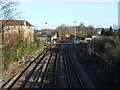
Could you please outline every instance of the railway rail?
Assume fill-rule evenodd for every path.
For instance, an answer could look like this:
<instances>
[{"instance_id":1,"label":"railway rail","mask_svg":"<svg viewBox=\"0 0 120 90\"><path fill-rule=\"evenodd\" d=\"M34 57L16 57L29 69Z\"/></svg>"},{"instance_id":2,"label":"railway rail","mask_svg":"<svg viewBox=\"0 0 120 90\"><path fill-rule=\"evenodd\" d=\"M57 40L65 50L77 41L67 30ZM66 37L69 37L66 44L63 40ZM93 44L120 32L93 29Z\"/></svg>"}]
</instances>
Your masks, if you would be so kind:
<instances>
[{"instance_id":1,"label":"railway rail","mask_svg":"<svg viewBox=\"0 0 120 90\"><path fill-rule=\"evenodd\" d=\"M58 58L59 48L61 47L57 46L55 50L54 49L53 54L52 52L50 56L52 57L50 57L48 62L46 66L45 72L42 79L40 87L41 89L46 88L55 88L56 82L56 69Z\"/></svg>"},{"instance_id":2,"label":"railway rail","mask_svg":"<svg viewBox=\"0 0 120 90\"><path fill-rule=\"evenodd\" d=\"M43 50L32 62L30 62L28 66L24 69L23 70L12 83L12 79L7 82L1 86L3 87L1 88L6 88L10 89L15 88L24 88L27 83L30 79L32 74L34 74L32 73L36 71L34 70L36 70L38 66L36 65L39 65L42 60L47 56L49 56L47 55L51 52L50 51L49 49L45 49L47 50ZM24 77L25 80L22 82L22 81ZM33 68L31 71L31 66ZM34 65L34 69L33 67Z\"/></svg>"},{"instance_id":3,"label":"railway rail","mask_svg":"<svg viewBox=\"0 0 120 90\"><path fill-rule=\"evenodd\" d=\"M80 66L74 62L77 61L74 57L76 56L74 55L73 57L73 50L71 49L71 45L57 45L55 46L54 46L49 49L47 49L43 51L27 66L17 77L8 87L6 82L2 87L3 88L7 87L9 89L15 88L19 88L23 90L23 89L28 88L39 88L41 90L45 88L52 88L52 89L64 87L62 88L68 88L72 89L77 88L87 88L84 82L82 80L84 79L81 79L79 70L78 66Z\"/></svg>"},{"instance_id":4,"label":"railway rail","mask_svg":"<svg viewBox=\"0 0 120 90\"><path fill-rule=\"evenodd\" d=\"M70 50L70 47L66 46L68 47L65 46L64 49L65 56L64 57L64 62L65 60L64 64L66 69L66 72L68 83L69 88L85 88L85 87L82 81L81 80L75 65L73 61L74 60L72 56L71 57L72 53Z\"/></svg>"},{"instance_id":5,"label":"railway rail","mask_svg":"<svg viewBox=\"0 0 120 90\"><path fill-rule=\"evenodd\" d=\"M29 65L21 72L25 72L34 62L36 62L37 59L44 54L47 49L46 49L42 51L34 58L34 60L29 63ZM16 75L15 75L12 77L5 83L1 86L2 88L6 86Z\"/></svg>"}]
</instances>

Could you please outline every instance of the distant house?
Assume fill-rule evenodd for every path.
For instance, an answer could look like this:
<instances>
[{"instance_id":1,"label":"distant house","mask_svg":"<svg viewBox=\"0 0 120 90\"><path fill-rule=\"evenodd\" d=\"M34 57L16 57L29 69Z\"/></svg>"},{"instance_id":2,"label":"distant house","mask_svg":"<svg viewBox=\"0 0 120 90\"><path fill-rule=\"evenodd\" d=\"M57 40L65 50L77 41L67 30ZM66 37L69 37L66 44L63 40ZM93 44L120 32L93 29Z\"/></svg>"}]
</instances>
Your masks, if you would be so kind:
<instances>
[{"instance_id":1,"label":"distant house","mask_svg":"<svg viewBox=\"0 0 120 90\"><path fill-rule=\"evenodd\" d=\"M91 41L93 39L91 38L87 37L89 38L85 38L85 41L86 43Z\"/></svg>"},{"instance_id":2,"label":"distant house","mask_svg":"<svg viewBox=\"0 0 120 90\"><path fill-rule=\"evenodd\" d=\"M99 39L100 38L104 38L106 36L98 35L94 35L93 34L92 39L98 38Z\"/></svg>"},{"instance_id":3,"label":"distant house","mask_svg":"<svg viewBox=\"0 0 120 90\"><path fill-rule=\"evenodd\" d=\"M47 34L47 42L45 43L51 43L55 44L56 43L55 39L57 38L57 34L58 33L54 32L50 34Z\"/></svg>"},{"instance_id":4,"label":"distant house","mask_svg":"<svg viewBox=\"0 0 120 90\"><path fill-rule=\"evenodd\" d=\"M27 21L23 20L15 20L12 19L8 20L0 20L1 23L2 21L2 27L3 25L2 29L3 27L3 44L8 44L8 43L17 39L21 36L24 40L33 41L34 41L34 26Z\"/></svg>"},{"instance_id":5,"label":"distant house","mask_svg":"<svg viewBox=\"0 0 120 90\"><path fill-rule=\"evenodd\" d=\"M116 36L120 35L120 30L113 30L113 34Z\"/></svg>"},{"instance_id":6,"label":"distant house","mask_svg":"<svg viewBox=\"0 0 120 90\"><path fill-rule=\"evenodd\" d=\"M38 32L34 35L36 35L38 39L42 39L46 40L46 43L55 43L55 39L57 38L57 34L55 30L54 30L46 29L48 30L44 30L36 31Z\"/></svg>"},{"instance_id":7,"label":"distant house","mask_svg":"<svg viewBox=\"0 0 120 90\"><path fill-rule=\"evenodd\" d=\"M51 29L44 29L42 30L38 30L37 29L36 34L48 34L53 32L57 32L55 30Z\"/></svg>"}]
</instances>

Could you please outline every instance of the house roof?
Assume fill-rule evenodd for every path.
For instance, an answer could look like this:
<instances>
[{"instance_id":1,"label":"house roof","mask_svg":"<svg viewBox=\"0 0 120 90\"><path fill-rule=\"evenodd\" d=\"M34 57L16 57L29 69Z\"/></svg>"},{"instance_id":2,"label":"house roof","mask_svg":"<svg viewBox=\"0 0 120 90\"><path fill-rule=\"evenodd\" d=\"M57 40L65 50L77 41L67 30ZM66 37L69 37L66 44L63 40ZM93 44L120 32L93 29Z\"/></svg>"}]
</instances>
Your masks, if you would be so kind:
<instances>
[{"instance_id":1,"label":"house roof","mask_svg":"<svg viewBox=\"0 0 120 90\"><path fill-rule=\"evenodd\" d=\"M45 36L50 37L51 37L55 35L55 32L54 32L47 34L48 33L36 34L37 37L47 37Z\"/></svg>"},{"instance_id":2,"label":"house roof","mask_svg":"<svg viewBox=\"0 0 120 90\"><path fill-rule=\"evenodd\" d=\"M46 37L46 34L36 34L37 37Z\"/></svg>"},{"instance_id":3,"label":"house roof","mask_svg":"<svg viewBox=\"0 0 120 90\"><path fill-rule=\"evenodd\" d=\"M40 30L37 32L56 32L56 30L48 29L44 30Z\"/></svg>"},{"instance_id":4,"label":"house roof","mask_svg":"<svg viewBox=\"0 0 120 90\"><path fill-rule=\"evenodd\" d=\"M27 21L23 20L18 20L10 19L8 20L0 20L2 23L2 25L7 26L18 26L16 25L23 26L24 24L25 21L26 23L26 25L29 26L34 26Z\"/></svg>"}]
</instances>

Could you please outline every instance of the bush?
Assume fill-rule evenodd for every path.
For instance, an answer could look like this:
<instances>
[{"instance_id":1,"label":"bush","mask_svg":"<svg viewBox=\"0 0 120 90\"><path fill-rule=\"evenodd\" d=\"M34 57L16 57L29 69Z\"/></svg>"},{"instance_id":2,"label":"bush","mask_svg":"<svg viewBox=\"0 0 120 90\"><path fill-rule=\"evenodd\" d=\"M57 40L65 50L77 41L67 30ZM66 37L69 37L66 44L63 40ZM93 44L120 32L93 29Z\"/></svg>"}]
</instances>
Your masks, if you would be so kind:
<instances>
[{"instance_id":1,"label":"bush","mask_svg":"<svg viewBox=\"0 0 120 90\"><path fill-rule=\"evenodd\" d=\"M32 54L32 53L40 48L40 40L37 40L37 39L33 42L32 42L20 40L16 45L12 43L13 44L9 44L8 46L3 47L3 60L2 61L3 65L3 69L7 69L9 65L9 63L16 60L20 60L20 58L24 56L25 57L30 54ZM15 41L14 43L16 43Z\"/></svg>"},{"instance_id":2,"label":"bush","mask_svg":"<svg viewBox=\"0 0 120 90\"><path fill-rule=\"evenodd\" d=\"M94 50L94 53L90 54L90 59L86 59L88 60L86 61L89 67L90 67L100 83L102 83L100 84L104 86L102 87L119 87L120 83L120 38L116 37L106 37L106 38L93 41L91 42L93 43L89 43L89 46L92 46L92 50ZM85 47L88 50L83 50L88 53L90 52L88 51L86 51L91 49L91 47ZM80 47L83 49L84 47Z\"/></svg>"},{"instance_id":3,"label":"bush","mask_svg":"<svg viewBox=\"0 0 120 90\"><path fill-rule=\"evenodd\" d=\"M100 49L104 49L103 52L101 52L100 54L105 61L106 59L107 63L109 72L111 75L112 77L113 75L113 79L116 79L116 77L119 82L120 80L120 38L116 37L110 37L106 38L102 40L101 39L101 44L102 42L103 46L101 46L100 42L99 45L97 42L99 42L99 41L96 41L97 44L96 45L96 47L100 47L102 48L99 48L98 51L97 50L96 51L96 52L100 53L99 52L98 52L100 50ZM120 85L120 82L119 83Z\"/></svg>"},{"instance_id":4,"label":"bush","mask_svg":"<svg viewBox=\"0 0 120 90\"><path fill-rule=\"evenodd\" d=\"M107 37L107 38L95 40L92 44L93 48L94 51L100 54L105 53L103 52L108 52L117 45L116 44L116 43L113 38L109 37Z\"/></svg>"}]
</instances>

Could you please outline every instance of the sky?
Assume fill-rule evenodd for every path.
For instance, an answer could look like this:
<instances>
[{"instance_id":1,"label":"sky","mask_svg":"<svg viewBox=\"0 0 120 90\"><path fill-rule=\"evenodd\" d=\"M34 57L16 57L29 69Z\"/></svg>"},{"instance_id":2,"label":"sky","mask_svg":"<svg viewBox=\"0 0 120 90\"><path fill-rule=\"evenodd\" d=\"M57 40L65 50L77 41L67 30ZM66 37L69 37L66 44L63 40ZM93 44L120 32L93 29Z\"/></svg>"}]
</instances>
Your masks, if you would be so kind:
<instances>
[{"instance_id":1,"label":"sky","mask_svg":"<svg viewBox=\"0 0 120 90\"><path fill-rule=\"evenodd\" d=\"M104 2L97 2L93 1L89 2L88 1L84 2L72 2L74 1L68 2L69 1L63 2L45 2L39 1L33 0L35 1L20 1L19 3L19 7L22 12L22 19L24 19L28 21L35 26L35 28L39 29L43 29L47 28L54 29L63 24L71 26L76 25L80 25L81 21L82 22L87 26L91 25L96 28L102 27L109 28L109 27L114 25L115 23L117 26L118 22L118 3L117 1L113 1L109 2L108 1ZM46 21L49 24L45 24ZM76 24L73 22L76 21Z\"/></svg>"}]
</instances>

